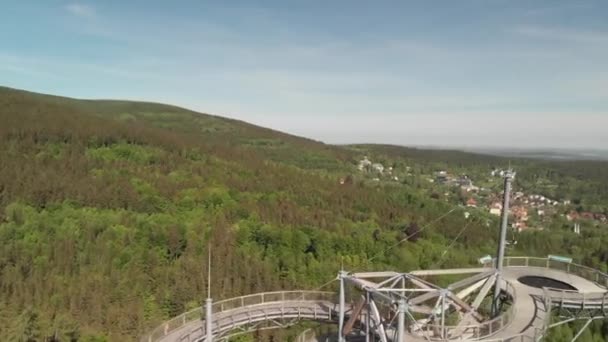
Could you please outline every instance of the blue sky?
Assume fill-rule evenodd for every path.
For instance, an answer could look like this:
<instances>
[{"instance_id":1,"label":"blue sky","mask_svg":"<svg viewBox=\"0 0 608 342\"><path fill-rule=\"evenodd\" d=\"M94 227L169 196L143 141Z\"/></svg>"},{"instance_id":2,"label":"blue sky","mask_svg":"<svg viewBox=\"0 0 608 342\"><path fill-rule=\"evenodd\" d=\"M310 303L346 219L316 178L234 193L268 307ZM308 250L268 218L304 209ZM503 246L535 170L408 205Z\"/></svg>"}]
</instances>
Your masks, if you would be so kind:
<instances>
[{"instance_id":1,"label":"blue sky","mask_svg":"<svg viewBox=\"0 0 608 342\"><path fill-rule=\"evenodd\" d=\"M608 1L527 1L505 0L438 1L152 1L25 1L7 0L0 14L0 85L81 98L119 98L164 102L235 118L332 143L371 142L411 145L608 148Z\"/></svg>"}]
</instances>

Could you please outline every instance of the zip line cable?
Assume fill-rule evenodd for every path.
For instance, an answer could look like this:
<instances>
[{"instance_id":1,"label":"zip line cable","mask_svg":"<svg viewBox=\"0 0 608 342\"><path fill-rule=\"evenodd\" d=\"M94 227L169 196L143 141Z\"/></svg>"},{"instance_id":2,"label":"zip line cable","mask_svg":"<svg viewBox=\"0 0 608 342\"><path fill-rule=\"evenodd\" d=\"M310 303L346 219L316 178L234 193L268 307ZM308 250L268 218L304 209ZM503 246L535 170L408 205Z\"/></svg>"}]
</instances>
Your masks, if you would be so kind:
<instances>
[{"instance_id":1,"label":"zip line cable","mask_svg":"<svg viewBox=\"0 0 608 342\"><path fill-rule=\"evenodd\" d=\"M312 292L318 291L334 282L335 281L338 279L334 278L329 281L312 290L309 291ZM302 295L297 298L297 300L299 300L304 299L305 295L305 293L302 294Z\"/></svg>"},{"instance_id":2,"label":"zip line cable","mask_svg":"<svg viewBox=\"0 0 608 342\"><path fill-rule=\"evenodd\" d=\"M383 254L387 252L393 248L399 245L410 238L420 233L427 228L431 226L438 221L447 216L456 210L459 207L455 207L442 215L438 217L420 229L415 232L414 232L382 251L371 258L367 261L372 261Z\"/></svg>"},{"instance_id":3,"label":"zip line cable","mask_svg":"<svg viewBox=\"0 0 608 342\"><path fill-rule=\"evenodd\" d=\"M470 225L472 222L472 220L469 220L463 227L449 245L445 248L440 257L438 262L437 262L436 266L434 266L430 269L436 269L441 267L445 261L445 255L446 257L448 251L452 248L460 237L466 230Z\"/></svg>"}]
</instances>

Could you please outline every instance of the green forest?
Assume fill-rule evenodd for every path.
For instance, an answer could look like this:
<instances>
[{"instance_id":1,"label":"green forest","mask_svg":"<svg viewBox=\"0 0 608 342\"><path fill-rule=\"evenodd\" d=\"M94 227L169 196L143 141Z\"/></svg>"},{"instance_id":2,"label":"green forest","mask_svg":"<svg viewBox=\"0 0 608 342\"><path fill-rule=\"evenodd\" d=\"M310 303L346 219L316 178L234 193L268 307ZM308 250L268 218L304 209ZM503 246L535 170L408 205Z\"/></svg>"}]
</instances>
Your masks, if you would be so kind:
<instances>
[{"instance_id":1,"label":"green forest","mask_svg":"<svg viewBox=\"0 0 608 342\"><path fill-rule=\"evenodd\" d=\"M10 341L134 341L161 322L203 303L208 285L215 299L270 290L315 288L336 277L338 270L408 270L475 265L479 257L495 253L499 220L479 211L466 218L461 207L432 195L436 187L416 176L447 168L472 175L488 173L491 168L511 166L517 170L516 187L561 199L570 198L580 211L608 212L608 162L545 161L529 159L510 159L453 151L425 150L381 145L333 146L233 120L155 103L69 99L0 87L0 333ZM605 225L582 221L583 233L575 235L566 219L556 219L543 229L513 234L519 243L507 251L509 255L545 256L550 253L570 256L578 263L608 271L608 229ZM414 176L398 181L372 181L359 173L356 164L365 154L396 168L411 166ZM596 322L578 341L607 341L608 323ZM568 341L577 327L567 325L553 331L547 341ZM278 331L258 338L277 342L288 339L287 332ZM206 282L208 248L212 253L211 285ZM414 230L421 233L390 249Z\"/></svg>"}]
</instances>

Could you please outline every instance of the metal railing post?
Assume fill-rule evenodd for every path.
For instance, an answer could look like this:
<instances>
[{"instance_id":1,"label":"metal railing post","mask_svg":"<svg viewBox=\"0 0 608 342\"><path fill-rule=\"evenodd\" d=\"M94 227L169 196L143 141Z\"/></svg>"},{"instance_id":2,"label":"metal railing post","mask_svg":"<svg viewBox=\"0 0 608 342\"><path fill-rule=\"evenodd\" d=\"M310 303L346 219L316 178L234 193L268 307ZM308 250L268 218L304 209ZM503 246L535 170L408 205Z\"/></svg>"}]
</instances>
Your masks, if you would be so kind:
<instances>
[{"instance_id":1,"label":"metal railing post","mask_svg":"<svg viewBox=\"0 0 608 342\"><path fill-rule=\"evenodd\" d=\"M367 290L366 293L366 309L367 311L365 315L366 325L365 329L366 333L365 338L365 342L370 342L370 326L371 322L370 317L370 313L371 309L370 304L370 294Z\"/></svg>"},{"instance_id":2,"label":"metal railing post","mask_svg":"<svg viewBox=\"0 0 608 342\"><path fill-rule=\"evenodd\" d=\"M207 298L205 303L206 313L205 321L206 323L206 342L213 342L212 321L213 320L212 303L213 302L211 298Z\"/></svg>"},{"instance_id":3,"label":"metal railing post","mask_svg":"<svg viewBox=\"0 0 608 342\"><path fill-rule=\"evenodd\" d=\"M407 308L405 299L400 299L398 305L398 313L397 342L404 342L405 330L405 316Z\"/></svg>"},{"instance_id":4,"label":"metal railing post","mask_svg":"<svg viewBox=\"0 0 608 342\"><path fill-rule=\"evenodd\" d=\"M441 338L444 339L446 338L445 327L445 318L446 304L447 290L441 290Z\"/></svg>"},{"instance_id":5,"label":"metal railing post","mask_svg":"<svg viewBox=\"0 0 608 342\"><path fill-rule=\"evenodd\" d=\"M343 330L344 326L345 310L345 278L347 274L345 271L340 271L339 276L340 285L339 304L339 317L338 338L338 342L345 342L344 334Z\"/></svg>"}]
</instances>

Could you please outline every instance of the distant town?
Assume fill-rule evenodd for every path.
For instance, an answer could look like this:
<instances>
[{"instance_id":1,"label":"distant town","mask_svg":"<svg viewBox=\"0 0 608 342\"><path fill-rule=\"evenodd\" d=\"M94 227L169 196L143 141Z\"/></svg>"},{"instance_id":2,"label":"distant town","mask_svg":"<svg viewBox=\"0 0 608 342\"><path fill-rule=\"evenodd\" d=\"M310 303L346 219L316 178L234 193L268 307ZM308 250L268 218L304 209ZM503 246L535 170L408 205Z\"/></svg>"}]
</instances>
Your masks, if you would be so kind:
<instances>
[{"instance_id":1,"label":"distant town","mask_svg":"<svg viewBox=\"0 0 608 342\"><path fill-rule=\"evenodd\" d=\"M449 170L435 170L430 174L415 176L424 177L427 182L449 191L444 192L443 195L434 192L428 195L436 199L442 199L469 208L463 213L467 218L475 211L482 211L494 216L500 216L503 208L503 192L499 190L507 170L494 168L487 171L487 179L482 180L483 185L477 185L472 177L466 174L453 173ZM608 223L608 217L603 213L597 213L586 211L578 211L570 199L564 198L550 198L544 195L535 193L528 193L523 189L515 188L512 193L509 209L511 227L518 232L532 229L543 230L545 224L558 217L563 218L572 223L573 231L580 234L580 227L578 222L585 220L597 225ZM403 178L414 176L411 166L406 166L399 170L394 166L386 166L379 162L374 161L365 155L358 163L356 167L361 175L374 182L382 181L396 183L401 182ZM339 183L353 182L351 179L342 178ZM455 202L453 194L455 190L458 195Z\"/></svg>"}]
</instances>

